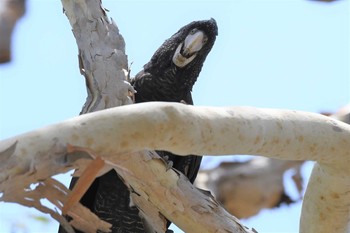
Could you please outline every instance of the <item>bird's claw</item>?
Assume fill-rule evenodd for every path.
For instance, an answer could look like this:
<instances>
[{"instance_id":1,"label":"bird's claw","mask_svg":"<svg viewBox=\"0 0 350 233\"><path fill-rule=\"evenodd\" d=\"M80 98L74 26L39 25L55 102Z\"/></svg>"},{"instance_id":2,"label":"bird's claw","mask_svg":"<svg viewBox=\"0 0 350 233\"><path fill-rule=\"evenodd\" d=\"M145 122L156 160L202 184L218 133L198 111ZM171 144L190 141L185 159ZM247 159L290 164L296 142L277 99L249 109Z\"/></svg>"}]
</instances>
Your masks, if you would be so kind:
<instances>
[{"instance_id":1,"label":"bird's claw","mask_svg":"<svg viewBox=\"0 0 350 233\"><path fill-rule=\"evenodd\" d=\"M185 100L181 100L180 103L188 105L186 101Z\"/></svg>"},{"instance_id":2,"label":"bird's claw","mask_svg":"<svg viewBox=\"0 0 350 233\"><path fill-rule=\"evenodd\" d=\"M166 171L167 171L172 168L173 168L173 161L172 161L168 158L170 157L166 155L166 156L163 157L163 158L166 163Z\"/></svg>"},{"instance_id":3,"label":"bird's claw","mask_svg":"<svg viewBox=\"0 0 350 233\"><path fill-rule=\"evenodd\" d=\"M133 101L131 102L135 103L135 96L136 90L134 88L129 82L124 80L124 82L123 80L125 88L127 91L127 97L128 97Z\"/></svg>"},{"instance_id":4,"label":"bird's claw","mask_svg":"<svg viewBox=\"0 0 350 233\"><path fill-rule=\"evenodd\" d=\"M166 170L167 171L172 168L173 168L173 163L174 162L170 161L167 163Z\"/></svg>"}]
</instances>

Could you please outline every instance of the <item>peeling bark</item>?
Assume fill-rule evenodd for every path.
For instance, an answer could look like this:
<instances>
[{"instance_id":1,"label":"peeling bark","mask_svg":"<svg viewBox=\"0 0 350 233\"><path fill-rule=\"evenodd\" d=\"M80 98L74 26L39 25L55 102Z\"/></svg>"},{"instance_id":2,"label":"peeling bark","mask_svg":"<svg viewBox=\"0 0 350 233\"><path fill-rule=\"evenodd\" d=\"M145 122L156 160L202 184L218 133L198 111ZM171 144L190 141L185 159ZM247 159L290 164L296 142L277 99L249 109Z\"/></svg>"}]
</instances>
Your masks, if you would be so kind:
<instances>
[{"instance_id":1,"label":"peeling bark","mask_svg":"<svg viewBox=\"0 0 350 233\"><path fill-rule=\"evenodd\" d=\"M81 114L133 103L129 96L129 92L133 92L133 88L126 80L125 72L128 70L127 58L125 51L125 43L123 38L119 31L117 26L113 20L109 20L103 7L101 1L97 0L89 1L80 1L62 0L64 11L72 27L72 30L78 46L79 52L79 62L81 75L84 75L88 92L88 97Z\"/></svg>"}]
</instances>

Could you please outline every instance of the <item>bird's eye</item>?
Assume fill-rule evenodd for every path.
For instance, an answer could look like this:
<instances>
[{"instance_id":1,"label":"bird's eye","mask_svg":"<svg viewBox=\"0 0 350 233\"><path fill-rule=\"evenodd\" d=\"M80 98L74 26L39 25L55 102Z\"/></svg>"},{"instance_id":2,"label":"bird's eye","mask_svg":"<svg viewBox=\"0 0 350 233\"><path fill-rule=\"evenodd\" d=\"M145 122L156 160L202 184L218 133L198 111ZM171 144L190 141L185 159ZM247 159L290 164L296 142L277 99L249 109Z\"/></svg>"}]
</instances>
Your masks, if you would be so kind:
<instances>
[{"instance_id":1,"label":"bird's eye","mask_svg":"<svg viewBox=\"0 0 350 233\"><path fill-rule=\"evenodd\" d=\"M195 34L197 31L197 29L192 29L190 32L191 35Z\"/></svg>"},{"instance_id":2,"label":"bird's eye","mask_svg":"<svg viewBox=\"0 0 350 233\"><path fill-rule=\"evenodd\" d=\"M208 40L207 36L204 36L202 43L204 44L207 43Z\"/></svg>"}]
</instances>

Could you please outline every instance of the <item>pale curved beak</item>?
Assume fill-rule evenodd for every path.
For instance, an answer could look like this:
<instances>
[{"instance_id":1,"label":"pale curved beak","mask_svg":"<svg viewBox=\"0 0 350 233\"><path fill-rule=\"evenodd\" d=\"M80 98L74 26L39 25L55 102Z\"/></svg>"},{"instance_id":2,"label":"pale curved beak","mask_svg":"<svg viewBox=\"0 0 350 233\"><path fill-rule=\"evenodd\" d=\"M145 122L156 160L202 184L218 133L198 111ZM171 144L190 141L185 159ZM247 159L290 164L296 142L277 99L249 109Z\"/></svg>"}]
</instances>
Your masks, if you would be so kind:
<instances>
[{"instance_id":1,"label":"pale curved beak","mask_svg":"<svg viewBox=\"0 0 350 233\"><path fill-rule=\"evenodd\" d=\"M185 66L191 62L196 56L197 52L201 50L205 43L206 37L205 33L202 31L198 30L193 34L189 34L185 39L183 43L179 44L177 48L173 57L173 61L175 65L181 68Z\"/></svg>"},{"instance_id":2,"label":"pale curved beak","mask_svg":"<svg viewBox=\"0 0 350 233\"><path fill-rule=\"evenodd\" d=\"M188 58L195 53L199 51L203 47L205 39L205 34L201 31L199 30L193 34L188 35L186 38L185 38L183 47L181 53L184 56Z\"/></svg>"}]
</instances>

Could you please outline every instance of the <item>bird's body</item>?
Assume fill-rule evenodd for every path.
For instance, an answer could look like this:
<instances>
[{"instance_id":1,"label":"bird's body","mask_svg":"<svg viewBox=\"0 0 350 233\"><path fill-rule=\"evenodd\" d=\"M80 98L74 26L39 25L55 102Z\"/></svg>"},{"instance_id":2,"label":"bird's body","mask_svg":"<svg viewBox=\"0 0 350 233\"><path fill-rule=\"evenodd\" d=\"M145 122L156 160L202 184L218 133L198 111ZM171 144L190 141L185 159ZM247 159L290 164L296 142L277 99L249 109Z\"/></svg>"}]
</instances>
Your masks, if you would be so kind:
<instances>
[{"instance_id":1,"label":"bird's body","mask_svg":"<svg viewBox=\"0 0 350 233\"><path fill-rule=\"evenodd\" d=\"M211 20L195 21L183 27L163 44L155 53L150 60L131 82L136 91L135 98L135 102L139 103L151 101L184 102L187 104L193 104L191 93L192 88L200 72L204 62L214 43L217 35L217 26L215 20ZM112 228L112 232L117 233L133 233L150 232L144 228L144 222L138 214L138 209L134 206L130 206L130 192L114 170L96 179L92 185L82 198L81 203L89 208L94 212L102 219L113 224ZM201 162L201 157L192 155L186 156L178 156L166 151L157 151L158 154L172 164L172 167L186 175L193 184ZM70 187L74 186L75 181L73 180Z\"/></svg>"}]
</instances>

